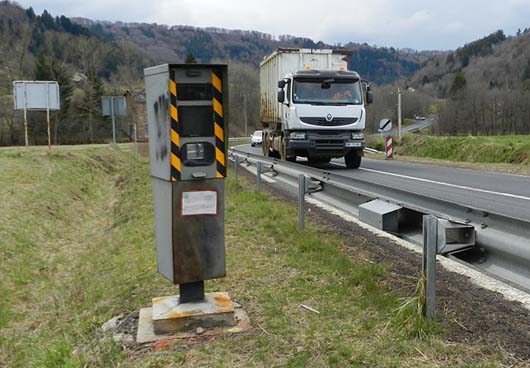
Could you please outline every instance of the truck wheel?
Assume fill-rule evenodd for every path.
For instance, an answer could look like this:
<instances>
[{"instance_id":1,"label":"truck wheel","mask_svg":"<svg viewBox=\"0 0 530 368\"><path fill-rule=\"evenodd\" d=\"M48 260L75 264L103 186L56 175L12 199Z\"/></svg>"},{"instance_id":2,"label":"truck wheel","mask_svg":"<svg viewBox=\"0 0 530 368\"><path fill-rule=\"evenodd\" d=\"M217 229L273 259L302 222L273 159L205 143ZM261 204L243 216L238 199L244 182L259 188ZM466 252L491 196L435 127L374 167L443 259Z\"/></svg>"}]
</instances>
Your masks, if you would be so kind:
<instances>
[{"instance_id":1,"label":"truck wheel","mask_svg":"<svg viewBox=\"0 0 530 368\"><path fill-rule=\"evenodd\" d=\"M269 144L268 135L265 133L263 133L262 140L262 152L264 157L269 157Z\"/></svg>"},{"instance_id":2,"label":"truck wheel","mask_svg":"<svg viewBox=\"0 0 530 368\"><path fill-rule=\"evenodd\" d=\"M356 169L360 167L361 162L362 158L361 151L355 150L350 150L350 151L345 157L345 161L347 168L354 169Z\"/></svg>"},{"instance_id":3,"label":"truck wheel","mask_svg":"<svg viewBox=\"0 0 530 368\"><path fill-rule=\"evenodd\" d=\"M280 142L280 158L282 161L286 161L287 157L287 150L286 146L287 146L285 138L283 138Z\"/></svg>"},{"instance_id":4,"label":"truck wheel","mask_svg":"<svg viewBox=\"0 0 530 368\"><path fill-rule=\"evenodd\" d=\"M288 143L286 138L282 139L280 147L280 156L281 160L286 161L292 162L296 162L296 156L288 156L287 153L287 147Z\"/></svg>"}]
</instances>

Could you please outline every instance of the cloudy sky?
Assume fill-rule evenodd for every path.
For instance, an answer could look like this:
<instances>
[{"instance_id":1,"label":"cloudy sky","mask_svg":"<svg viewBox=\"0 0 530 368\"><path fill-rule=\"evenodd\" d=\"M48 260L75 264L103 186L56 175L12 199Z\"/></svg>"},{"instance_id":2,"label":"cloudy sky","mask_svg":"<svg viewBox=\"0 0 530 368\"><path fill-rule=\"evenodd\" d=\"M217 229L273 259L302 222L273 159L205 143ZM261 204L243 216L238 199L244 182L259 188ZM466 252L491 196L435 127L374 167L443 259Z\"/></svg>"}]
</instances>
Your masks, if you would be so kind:
<instances>
[{"instance_id":1,"label":"cloudy sky","mask_svg":"<svg viewBox=\"0 0 530 368\"><path fill-rule=\"evenodd\" d=\"M45 8L54 15L78 16L102 20L155 23L173 25L210 26L233 29L256 30L276 35L287 34L306 37L331 43L364 42L381 46L408 47L418 49L452 49L500 29L512 35L520 28L530 27L530 0L506 0L498 1L476 0L358 0L335 1L295 0L223 0L23 0L16 0L24 7L32 6L38 14Z\"/></svg>"}]
</instances>

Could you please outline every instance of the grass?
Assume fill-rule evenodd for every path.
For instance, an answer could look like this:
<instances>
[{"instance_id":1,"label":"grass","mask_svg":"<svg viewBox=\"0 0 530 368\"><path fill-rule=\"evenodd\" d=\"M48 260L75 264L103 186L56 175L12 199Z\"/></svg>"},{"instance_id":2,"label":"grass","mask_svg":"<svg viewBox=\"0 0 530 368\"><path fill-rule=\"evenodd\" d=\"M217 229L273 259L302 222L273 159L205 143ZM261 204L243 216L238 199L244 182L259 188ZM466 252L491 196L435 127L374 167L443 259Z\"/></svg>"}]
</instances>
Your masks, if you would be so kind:
<instances>
[{"instance_id":1,"label":"grass","mask_svg":"<svg viewBox=\"0 0 530 368\"><path fill-rule=\"evenodd\" d=\"M485 163L493 163L528 164L530 155L530 136L481 136L437 137L421 135L404 135L402 145L399 149L399 154L403 155L457 161Z\"/></svg>"},{"instance_id":2,"label":"grass","mask_svg":"<svg viewBox=\"0 0 530 368\"><path fill-rule=\"evenodd\" d=\"M207 289L227 291L248 310L254 329L251 333L224 337L188 346L182 342L169 351L150 351L131 357L99 327L114 315L136 310L149 304L152 297L175 294L175 288L156 274L151 187L148 162L120 149L83 147L73 150L58 150L49 158L43 149L6 149L0 151L0 204L0 257L0 366L15 367L364 367L436 367L442 365L460 367L492 367L503 361L503 356L478 345L450 343L444 340L443 331L435 324L427 323L419 316L417 302L389 290L384 281L389 277L385 265L368 262L369 256L354 248L357 240L332 236L317 224L312 222L304 233L298 232L296 209L264 193L257 193L243 177L239 183L227 179L226 240L228 277L206 283ZM303 303L321 311L317 315L299 307Z\"/></svg>"}]
</instances>

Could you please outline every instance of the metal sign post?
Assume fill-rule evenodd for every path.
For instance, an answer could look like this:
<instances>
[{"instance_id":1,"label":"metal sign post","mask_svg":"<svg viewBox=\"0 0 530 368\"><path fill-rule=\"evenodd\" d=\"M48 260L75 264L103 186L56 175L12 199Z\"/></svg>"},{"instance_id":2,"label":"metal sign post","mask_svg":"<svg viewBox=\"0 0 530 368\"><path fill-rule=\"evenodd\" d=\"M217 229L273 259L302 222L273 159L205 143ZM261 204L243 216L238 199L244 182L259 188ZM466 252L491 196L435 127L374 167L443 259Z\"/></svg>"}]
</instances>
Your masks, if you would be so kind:
<instances>
[{"instance_id":1,"label":"metal sign post","mask_svg":"<svg viewBox=\"0 0 530 368\"><path fill-rule=\"evenodd\" d=\"M393 159L393 139L391 135L385 137L385 159Z\"/></svg>"},{"instance_id":2,"label":"metal sign post","mask_svg":"<svg viewBox=\"0 0 530 368\"><path fill-rule=\"evenodd\" d=\"M138 141L137 132L137 124L135 121L133 125L134 144L134 151L135 155L138 155L138 148L137 139Z\"/></svg>"},{"instance_id":3,"label":"metal sign post","mask_svg":"<svg viewBox=\"0 0 530 368\"><path fill-rule=\"evenodd\" d=\"M256 164L256 187L257 191L260 191L261 189L261 184L262 166L262 162L260 161L259 160Z\"/></svg>"},{"instance_id":4,"label":"metal sign post","mask_svg":"<svg viewBox=\"0 0 530 368\"><path fill-rule=\"evenodd\" d=\"M393 142L391 133L392 129L392 121L389 119L382 119L379 124L379 132L381 132L385 137L385 158L388 159L392 159L393 157Z\"/></svg>"},{"instance_id":5,"label":"metal sign post","mask_svg":"<svg viewBox=\"0 0 530 368\"><path fill-rule=\"evenodd\" d=\"M51 138L50 119L50 96L49 89L47 89L47 110L46 108L47 116L47 125L48 145L48 153L51 154Z\"/></svg>"},{"instance_id":6,"label":"metal sign post","mask_svg":"<svg viewBox=\"0 0 530 368\"><path fill-rule=\"evenodd\" d=\"M402 96L400 88L398 86L398 139L401 143L402 131Z\"/></svg>"},{"instance_id":7,"label":"metal sign post","mask_svg":"<svg viewBox=\"0 0 530 368\"><path fill-rule=\"evenodd\" d=\"M115 146L116 142L116 137L115 120L115 116L114 101L114 97L111 97L111 107L112 125L112 131L113 143Z\"/></svg>"},{"instance_id":8,"label":"metal sign post","mask_svg":"<svg viewBox=\"0 0 530 368\"><path fill-rule=\"evenodd\" d=\"M25 146L29 147L27 113L28 110L41 111L46 111L47 121L48 147L48 152L51 153L51 139L50 116L50 111L60 110L60 92L58 82L54 81L13 81L14 106L15 110L22 110L24 113L24 124Z\"/></svg>"},{"instance_id":9,"label":"metal sign post","mask_svg":"<svg viewBox=\"0 0 530 368\"><path fill-rule=\"evenodd\" d=\"M300 232L304 230L305 222L305 205L306 183L306 178L304 174L300 174L298 178L298 202L299 200L298 206L299 228Z\"/></svg>"},{"instance_id":10,"label":"metal sign post","mask_svg":"<svg viewBox=\"0 0 530 368\"><path fill-rule=\"evenodd\" d=\"M27 113L27 103L26 90L24 85L24 128L25 142L25 146L29 148L28 132Z\"/></svg>"},{"instance_id":11,"label":"metal sign post","mask_svg":"<svg viewBox=\"0 0 530 368\"><path fill-rule=\"evenodd\" d=\"M432 320L435 316L436 294L435 283L436 285L436 275L435 268L438 243L438 220L435 216L429 215L423 216L423 255L422 278L424 285L424 292L423 315L428 319Z\"/></svg>"},{"instance_id":12,"label":"metal sign post","mask_svg":"<svg viewBox=\"0 0 530 368\"><path fill-rule=\"evenodd\" d=\"M112 141L115 146L116 143L116 127L115 116L125 116L127 108L126 103L126 98L123 96L104 96L101 98L102 110L102 116L110 116L112 119L112 135L113 139Z\"/></svg>"}]
</instances>

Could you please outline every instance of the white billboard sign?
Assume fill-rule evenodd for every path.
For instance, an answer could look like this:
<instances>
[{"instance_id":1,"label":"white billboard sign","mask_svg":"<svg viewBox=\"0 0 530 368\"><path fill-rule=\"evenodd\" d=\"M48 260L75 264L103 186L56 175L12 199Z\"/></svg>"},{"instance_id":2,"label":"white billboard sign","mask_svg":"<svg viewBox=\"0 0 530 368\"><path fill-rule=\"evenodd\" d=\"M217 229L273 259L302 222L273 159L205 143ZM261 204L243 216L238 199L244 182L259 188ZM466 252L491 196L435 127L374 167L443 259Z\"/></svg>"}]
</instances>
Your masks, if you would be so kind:
<instances>
[{"instance_id":1,"label":"white billboard sign","mask_svg":"<svg viewBox=\"0 0 530 368\"><path fill-rule=\"evenodd\" d=\"M14 104L15 110L47 110L51 111L60 110L60 94L58 82L54 81L14 81L13 84Z\"/></svg>"}]
</instances>

